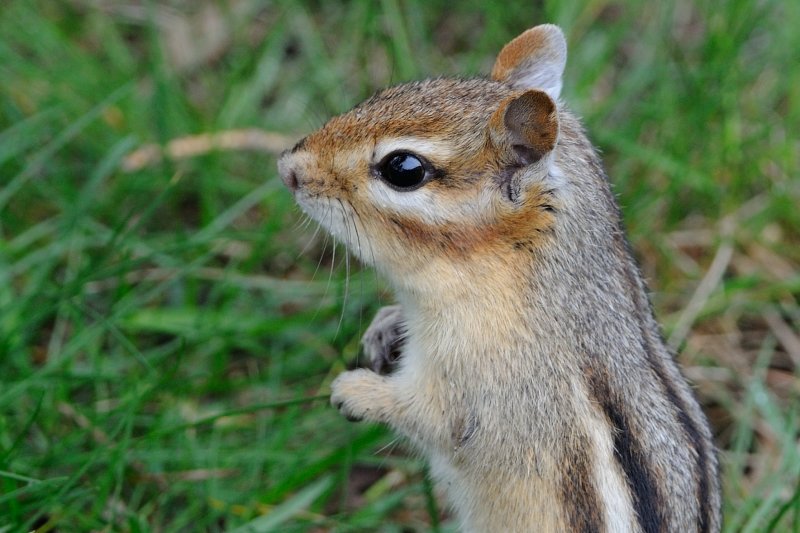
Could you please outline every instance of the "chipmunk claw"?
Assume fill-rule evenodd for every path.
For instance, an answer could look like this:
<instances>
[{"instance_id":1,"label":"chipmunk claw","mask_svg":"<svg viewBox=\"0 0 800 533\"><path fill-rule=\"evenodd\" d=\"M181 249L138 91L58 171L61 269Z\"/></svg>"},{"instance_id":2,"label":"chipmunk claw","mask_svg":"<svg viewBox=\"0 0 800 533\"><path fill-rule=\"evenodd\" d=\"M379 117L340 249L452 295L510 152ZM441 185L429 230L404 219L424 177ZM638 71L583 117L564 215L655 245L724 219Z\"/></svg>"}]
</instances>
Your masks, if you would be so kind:
<instances>
[{"instance_id":1,"label":"chipmunk claw","mask_svg":"<svg viewBox=\"0 0 800 533\"><path fill-rule=\"evenodd\" d=\"M345 409L344 410L345 403L343 400L339 400L335 401L331 401L333 407L339 411L348 421L353 422L358 422L363 421L363 417L355 415L350 413Z\"/></svg>"},{"instance_id":2,"label":"chipmunk claw","mask_svg":"<svg viewBox=\"0 0 800 533\"><path fill-rule=\"evenodd\" d=\"M350 422L359 422L363 421L363 418L358 416L346 414L344 414L345 419Z\"/></svg>"},{"instance_id":3,"label":"chipmunk claw","mask_svg":"<svg viewBox=\"0 0 800 533\"><path fill-rule=\"evenodd\" d=\"M369 366L375 373L383 375L390 374L395 370L401 356L401 350L405 342L405 324L402 307L397 305L383 307L379 309L372 322L362 337L361 341Z\"/></svg>"}]
</instances>

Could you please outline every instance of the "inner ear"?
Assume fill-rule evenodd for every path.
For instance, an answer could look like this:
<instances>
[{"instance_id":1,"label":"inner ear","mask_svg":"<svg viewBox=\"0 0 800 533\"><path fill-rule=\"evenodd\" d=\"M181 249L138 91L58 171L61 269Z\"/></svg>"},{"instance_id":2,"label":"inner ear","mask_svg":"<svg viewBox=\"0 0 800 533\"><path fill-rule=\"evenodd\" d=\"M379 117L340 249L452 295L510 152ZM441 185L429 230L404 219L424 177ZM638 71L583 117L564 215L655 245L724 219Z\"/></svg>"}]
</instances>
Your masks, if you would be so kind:
<instances>
[{"instance_id":1,"label":"inner ear","mask_svg":"<svg viewBox=\"0 0 800 533\"><path fill-rule=\"evenodd\" d=\"M529 90L510 99L499 111L503 112L503 123L511 141L512 148L523 164L531 164L539 160L554 149L558 135L558 120L556 103L544 92L539 90Z\"/></svg>"}]
</instances>

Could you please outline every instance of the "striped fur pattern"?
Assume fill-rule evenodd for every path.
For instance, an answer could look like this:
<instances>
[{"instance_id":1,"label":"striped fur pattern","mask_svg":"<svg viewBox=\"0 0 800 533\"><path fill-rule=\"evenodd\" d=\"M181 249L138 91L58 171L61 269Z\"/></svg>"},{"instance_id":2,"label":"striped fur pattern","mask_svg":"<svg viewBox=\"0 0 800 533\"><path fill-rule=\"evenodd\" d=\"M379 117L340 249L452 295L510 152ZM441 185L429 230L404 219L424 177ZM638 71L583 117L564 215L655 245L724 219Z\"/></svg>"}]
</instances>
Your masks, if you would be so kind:
<instances>
[{"instance_id":1,"label":"striped fur pattern","mask_svg":"<svg viewBox=\"0 0 800 533\"><path fill-rule=\"evenodd\" d=\"M342 241L365 262L376 267L394 286L398 303L369 334L385 346L394 344L375 332L385 327L387 337L402 332L401 357L389 376L365 369L344 372L333 384L332 402L347 417L387 424L406 437L430 460L432 474L453 508L463 531L711 532L720 530L718 465L707 421L660 336L641 276L629 250L614 197L598 157L578 121L558 99L567 47L559 28L545 24L527 31L502 50L491 79L434 79L387 89L306 138L279 160L280 174L303 209ZM375 172L380 156L396 148L421 155L437 169L436 177L413 191L394 191Z\"/></svg>"}]
</instances>

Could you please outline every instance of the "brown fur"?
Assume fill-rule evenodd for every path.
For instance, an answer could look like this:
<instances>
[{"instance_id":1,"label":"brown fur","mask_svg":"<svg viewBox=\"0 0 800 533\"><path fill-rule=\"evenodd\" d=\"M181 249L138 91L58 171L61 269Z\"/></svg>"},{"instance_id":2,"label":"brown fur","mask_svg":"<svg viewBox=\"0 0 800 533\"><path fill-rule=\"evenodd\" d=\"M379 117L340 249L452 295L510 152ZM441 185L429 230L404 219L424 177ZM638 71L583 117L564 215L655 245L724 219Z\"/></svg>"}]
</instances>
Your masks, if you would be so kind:
<instances>
[{"instance_id":1,"label":"brown fur","mask_svg":"<svg viewBox=\"0 0 800 533\"><path fill-rule=\"evenodd\" d=\"M524 156L529 156L529 163L537 161L552 150L555 145L558 132L558 121L555 103L542 91L531 90L525 92L521 95L508 100L502 105L498 111L502 111L504 127L511 133L512 141L515 147L523 147Z\"/></svg>"},{"instance_id":2,"label":"brown fur","mask_svg":"<svg viewBox=\"0 0 800 533\"><path fill-rule=\"evenodd\" d=\"M514 70L538 55L547 55L549 48L547 47L548 35L538 27L529 29L506 45L500 52L491 72L491 77L496 80L505 80L512 76Z\"/></svg>"}]
</instances>

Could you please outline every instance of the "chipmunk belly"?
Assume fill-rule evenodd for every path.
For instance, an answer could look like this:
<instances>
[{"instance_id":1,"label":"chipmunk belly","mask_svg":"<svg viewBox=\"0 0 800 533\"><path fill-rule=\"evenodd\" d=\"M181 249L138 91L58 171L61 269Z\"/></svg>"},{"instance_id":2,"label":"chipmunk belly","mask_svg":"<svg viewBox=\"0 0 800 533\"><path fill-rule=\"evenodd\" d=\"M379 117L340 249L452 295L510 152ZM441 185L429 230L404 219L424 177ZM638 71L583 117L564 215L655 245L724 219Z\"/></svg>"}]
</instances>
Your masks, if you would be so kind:
<instances>
[{"instance_id":1,"label":"chipmunk belly","mask_svg":"<svg viewBox=\"0 0 800 533\"><path fill-rule=\"evenodd\" d=\"M503 466L484 468L480 463L488 461L485 457L475 456L473 465L463 454L454 462L452 455L435 452L428 455L432 475L461 522L461 531L469 532L590 531L620 533L640 531L637 519L623 475L614 459L612 440L607 427L592 427L585 441L586 448L572 448L555 452L561 457L539 455L534 461L541 467L539 472L508 468ZM525 454L524 443L509 443L509 447L496 447L497 454ZM590 464L589 470L582 469Z\"/></svg>"},{"instance_id":2,"label":"chipmunk belly","mask_svg":"<svg viewBox=\"0 0 800 533\"><path fill-rule=\"evenodd\" d=\"M509 477L506 471L494 472L488 471L472 472L456 468L445 458L435 454L430 457L431 473L438 485L444 492L459 521L459 531L466 533L481 533L492 532L525 533L533 531L548 532L569 531L569 527L560 502L554 501L553 495L559 492L552 483L541 479L532 484L530 479Z\"/></svg>"},{"instance_id":3,"label":"chipmunk belly","mask_svg":"<svg viewBox=\"0 0 800 533\"><path fill-rule=\"evenodd\" d=\"M614 533L640 531L625 476L614 454L614 429L593 403L583 382L573 379L557 384L541 375L514 372L498 374L490 372L443 374L441 360L421 350L412 339L413 350L406 359L405 375L410 378L407 385L429 418L440 417L435 426L444 429L439 433L412 439L429 460L432 476L460 521L460 532L591 531ZM502 397L486 394L471 397L447 391L503 391ZM502 366L503 354L495 354L496 361ZM487 354L472 353L475 358L486 358ZM462 360L471 358L468 353L461 352Z\"/></svg>"}]
</instances>

